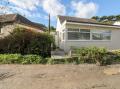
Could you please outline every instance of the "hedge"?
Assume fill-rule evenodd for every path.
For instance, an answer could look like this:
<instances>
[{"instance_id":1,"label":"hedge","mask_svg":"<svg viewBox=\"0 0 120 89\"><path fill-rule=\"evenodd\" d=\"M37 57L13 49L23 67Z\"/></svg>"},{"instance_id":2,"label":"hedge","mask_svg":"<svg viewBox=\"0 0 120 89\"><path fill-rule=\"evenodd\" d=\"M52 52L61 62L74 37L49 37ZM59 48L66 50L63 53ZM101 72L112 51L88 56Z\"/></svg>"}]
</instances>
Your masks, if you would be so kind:
<instances>
[{"instance_id":1,"label":"hedge","mask_svg":"<svg viewBox=\"0 0 120 89\"><path fill-rule=\"evenodd\" d=\"M52 36L46 33L39 33L31 31L32 30L16 27L18 28L15 28L13 32L9 35L1 39L0 40L0 54L8 53L11 54L17 54L15 53L24 55L29 54L34 54L39 55L43 57L50 57L51 55L51 44L54 43L54 40Z\"/></svg>"},{"instance_id":2,"label":"hedge","mask_svg":"<svg viewBox=\"0 0 120 89\"><path fill-rule=\"evenodd\" d=\"M0 64L40 64L42 61L43 60L45 59L37 55L28 55L14 54L0 54Z\"/></svg>"},{"instance_id":3,"label":"hedge","mask_svg":"<svg viewBox=\"0 0 120 89\"><path fill-rule=\"evenodd\" d=\"M113 59L112 60L112 56L108 54L108 50L105 48L91 47L83 47L79 48L72 48L73 52L71 52L75 55L74 56L78 57L81 62L86 63L97 63L99 65L104 65L111 64Z\"/></svg>"},{"instance_id":4,"label":"hedge","mask_svg":"<svg viewBox=\"0 0 120 89\"><path fill-rule=\"evenodd\" d=\"M78 60L79 59L75 57L71 58L59 59L45 58L40 57L42 56L36 55L28 55L14 54L0 54L0 64L66 64L70 63L79 64Z\"/></svg>"}]
</instances>

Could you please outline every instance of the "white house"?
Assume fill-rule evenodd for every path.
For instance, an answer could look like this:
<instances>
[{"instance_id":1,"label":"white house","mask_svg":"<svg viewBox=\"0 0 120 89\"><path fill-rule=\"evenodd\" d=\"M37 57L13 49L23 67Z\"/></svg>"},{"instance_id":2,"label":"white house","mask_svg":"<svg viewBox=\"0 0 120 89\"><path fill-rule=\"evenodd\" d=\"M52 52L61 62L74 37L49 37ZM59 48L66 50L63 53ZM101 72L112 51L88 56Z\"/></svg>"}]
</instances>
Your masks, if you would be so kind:
<instances>
[{"instance_id":1,"label":"white house","mask_svg":"<svg viewBox=\"0 0 120 89\"><path fill-rule=\"evenodd\" d=\"M120 49L120 26L114 25L103 24L96 21L97 20L90 19L86 19L74 17L66 16L58 16L57 20L56 37L56 45L61 49L62 49L66 52L68 52L69 51L71 47L81 47L92 46L105 47L111 50L116 49Z\"/></svg>"}]
</instances>

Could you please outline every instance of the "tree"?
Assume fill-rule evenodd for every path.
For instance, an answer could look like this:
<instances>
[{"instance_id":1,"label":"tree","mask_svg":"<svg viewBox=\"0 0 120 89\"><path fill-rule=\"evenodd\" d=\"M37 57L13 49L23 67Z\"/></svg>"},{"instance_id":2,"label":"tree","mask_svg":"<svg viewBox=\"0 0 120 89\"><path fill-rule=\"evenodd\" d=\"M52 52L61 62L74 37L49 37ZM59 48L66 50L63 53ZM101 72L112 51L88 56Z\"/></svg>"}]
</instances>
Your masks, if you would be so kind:
<instances>
[{"instance_id":1,"label":"tree","mask_svg":"<svg viewBox=\"0 0 120 89\"><path fill-rule=\"evenodd\" d=\"M40 33L33 31L29 29L21 28L18 27L14 29L13 32L12 32L7 36L1 39L0 40L0 53L10 53L14 54L19 53L23 55L28 54L34 54L39 55L43 57L50 57L51 55L51 44L54 43L54 39L53 36L50 35L46 33Z\"/></svg>"},{"instance_id":2,"label":"tree","mask_svg":"<svg viewBox=\"0 0 120 89\"><path fill-rule=\"evenodd\" d=\"M101 23L108 24L112 24L116 21L120 21L120 15L115 15L117 16L113 15L109 15L111 16L100 16L102 17L96 16L92 17L92 19L94 19Z\"/></svg>"},{"instance_id":3,"label":"tree","mask_svg":"<svg viewBox=\"0 0 120 89\"><path fill-rule=\"evenodd\" d=\"M113 15L112 15L110 16L108 16L108 20L112 21L117 17Z\"/></svg>"},{"instance_id":4,"label":"tree","mask_svg":"<svg viewBox=\"0 0 120 89\"><path fill-rule=\"evenodd\" d=\"M51 31L56 31L56 28L53 26L50 27Z\"/></svg>"},{"instance_id":5,"label":"tree","mask_svg":"<svg viewBox=\"0 0 120 89\"><path fill-rule=\"evenodd\" d=\"M99 16L95 16L91 18L94 19L98 21L99 21L100 17Z\"/></svg>"},{"instance_id":6,"label":"tree","mask_svg":"<svg viewBox=\"0 0 120 89\"><path fill-rule=\"evenodd\" d=\"M102 16L100 19L100 21L108 21L108 17L106 16Z\"/></svg>"}]
</instances>

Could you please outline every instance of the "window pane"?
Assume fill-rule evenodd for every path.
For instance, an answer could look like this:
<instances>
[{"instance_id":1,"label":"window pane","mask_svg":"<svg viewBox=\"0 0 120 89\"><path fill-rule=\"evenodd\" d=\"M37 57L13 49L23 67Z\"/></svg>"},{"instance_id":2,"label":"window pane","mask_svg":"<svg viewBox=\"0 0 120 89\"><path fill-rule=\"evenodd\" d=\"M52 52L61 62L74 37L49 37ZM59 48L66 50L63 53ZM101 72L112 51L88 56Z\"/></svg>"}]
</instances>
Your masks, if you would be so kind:
<instances>
[{"instance_id":1,"label":"window pane","mask_svg":"<svg viewBox=\"0 0 120 89\"><path fill-rule=\"evenodd\" d=\"M88 29L80 29L80 32L90 32L90 30Z\"/></svg>"},{"instance_id":2,"label":"window pane","mask_svg":"<svg viewBox=\"0 0 120 89\"><path fill-rule=\"evenodd\" d=\"M90 30L94 33L111 33L111 30Z\"/></svg>"},{"instance_id":3,"label":"window pane","mask_svg":"<svg viewBox=\"0 0 120 89\"><path fill-rule=\"evenodd\" d=\"M90 40L90 33L86 33L74 32L68 32L68 40Z\"/></svg>"},{"instance_id":4,"label":"window pane","mask_svg":"<svg viewBox=\"0 0 120 89\"><path fill-rule=\"evenodd\" d=\"M90 40L90 33L80 33L79 36L79 40Z\"/></svg>"},{"instance_id":5,"label":"window pane","mask_svg":"<svg viewBox=\"0 0 120 89\"><path fill-rule=\"evenodd\" d=\"M95 40L110 40L111 38L111 34L107 34L97 33L93 33L92 35L92 39Z\"/></svg>"},{"instance_id":6,"label":"window pane","mask_svg":"<svg viewBox=\"0 0 120 89\"><path fill-rule=\"evenodd\" d=\"M111 34L103 34L103 40L110 40L111 38Z\"/></svg>"},{"instance_id":7,"label":"window pane","mask_svg":"<svg viewBox=\"0 0 120 89\"><path fill-rule=\"evenodd\" d=\"M105 33L109 34L112 32L109 30L107 30L102 33L105 34L103 33L107 34Z\"/></svg>"},{"instance_id":8,"label":"window pane","mask_svg":"<svg viewBox=\"0 0 120 89\"><path fill-rule=\"evenodd\" d=\"M69 28L68 31L77 31L78 33L79 29L73 29Z\"/></svg>"},{"instance_id":9,"label":"window pane","mask_svg":"<svg viewBox=\"0 0 120 89\"><path fill-rule=\"evenodd\" d=\"M68 32L68 40L78 40L79 38L79 33L77 32Z\"/></svg>"},{"instance_id":10,"label":"window pane","mask_svg":"<svg viewBox=\"0 0 120 89\"><path fill-rule=\"evenodd\" d=\"M92 39L95 40L102 40L102 34L98 33L93 33L92 35Z\"/></svg>"}]
</instances>

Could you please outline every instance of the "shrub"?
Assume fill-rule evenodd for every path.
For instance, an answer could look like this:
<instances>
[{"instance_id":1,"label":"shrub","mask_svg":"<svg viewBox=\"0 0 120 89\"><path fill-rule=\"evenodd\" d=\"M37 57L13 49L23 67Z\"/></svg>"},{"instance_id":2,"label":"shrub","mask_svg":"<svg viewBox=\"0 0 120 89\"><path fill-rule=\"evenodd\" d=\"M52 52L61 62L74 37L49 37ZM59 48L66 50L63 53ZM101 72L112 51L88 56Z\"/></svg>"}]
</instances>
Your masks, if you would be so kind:
<instances>
[{"instance_id":1,"label":"shrub","mask_svg":"<svg viewBox=\"0 0 120 89\"><path fill-rule=\"evenodd\" d=\"M47 64L54 64L54 59L50 58L47 58Z\"/></svg>"},{"instance_id":2,"label":"shrub","mask_svg":"<svg viewBox=\"0 0 120 89\"><path fill-rule=\"evenodd\" d=\"M112 49L111 54L113 57L113 62L116 63L120 63L120 50L113 50Z\"/></svg>"},{"instance_id":3,"label":"shrub","mask_svg":"<svg viewBox=\"0 0 120 89\"><path fill-rule=\"evenodd\" d=\"M2 39L0 39L0 53L4 53L17 54L15 53L19 54L19 53L23 55L30 54L34 54L39 55L43 57L50 57L51 55L51 44L54 43L54 40L52 36L46 33L40 33L34 32L28 29L20 28L15 28L14 31L7 36Z\"/></svg>"},{"instance_id":4,"label":"shrub","mask_svg":"<svg viewBox=\"0 0 120 89\"><path fill-rule=\"evenodd\" d=\"M115 55L120 56L120 50L112 50L111 53L113 53Z\"/></svg>"},{"instance_id":5,"label":"shrub","mask_svg":"<svg viewBox=\"0 0 120 89\"><path fill-rule=\"evenodd\" d=\"M110 64L111 62L110 58L107 54L107 50L105 48L91 47L83 47L81 48L77 48L79 49L74 48L73 51L74 49L74 54L76 54L76 55L79 59L79 61L86 63L96 63L100 65Z\"/></svg>"},{"instance_id":6,"label":"shrub","mask_svg":"<svg viewBox=\"0 0 120 89\"><path fill-rule=\"evenodd\" d=\"M40 64L42 59L40 56L36 55L26 55L23 57L22 64Z\"/></svg>"},{"instance_id":7,"label":"shrub","mask_svg":"<svg viewBox=\"0 0 120 89\"><path fill-rule=\"evenodd\" d=\"M38 64L43 63L41 62L45 59L43 58L38 55L28 55L14 54L0 54L0 64Z\"/></svg>"},{"instance_id":8,"label":"shrub","mask_svg":"<svg viewBox=\"0 0 120 89\"><path fill-rule=\"evenodd\" d=\"M23 62L22 61L22 57L23 59L22 55L18 54L0 54L0 64L13 64L11 63L16 64Z\"/></svg>"}]
</instances>

